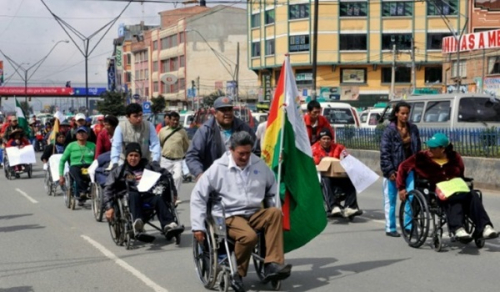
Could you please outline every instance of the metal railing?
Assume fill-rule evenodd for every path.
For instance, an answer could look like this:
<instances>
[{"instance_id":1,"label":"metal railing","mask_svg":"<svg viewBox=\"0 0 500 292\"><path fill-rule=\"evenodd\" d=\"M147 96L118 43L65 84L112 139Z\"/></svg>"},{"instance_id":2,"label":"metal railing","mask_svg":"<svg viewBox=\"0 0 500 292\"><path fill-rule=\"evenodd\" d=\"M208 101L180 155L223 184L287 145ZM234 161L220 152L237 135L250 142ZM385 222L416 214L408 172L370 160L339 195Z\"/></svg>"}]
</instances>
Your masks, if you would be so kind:
<instances>
[{"instance_id":1,"label":"metal railing","mask_svg":"<svg viewBox=\"0 0 500 292\"><path fill-rule=\"evenodd\" d=\"M420 135L422 143L422 149L426 148L425 142L429 139L436 133L443 133L447 135L453 145L455 150L463 156L478 157L500 158L500 128L462 128L458 129L432 128L419 128ZM358 129L350 127L336 129L336 141L349 149L380 150L380 145L384 128L379 126L375 129Z\"/></svg>"}]
</instances>

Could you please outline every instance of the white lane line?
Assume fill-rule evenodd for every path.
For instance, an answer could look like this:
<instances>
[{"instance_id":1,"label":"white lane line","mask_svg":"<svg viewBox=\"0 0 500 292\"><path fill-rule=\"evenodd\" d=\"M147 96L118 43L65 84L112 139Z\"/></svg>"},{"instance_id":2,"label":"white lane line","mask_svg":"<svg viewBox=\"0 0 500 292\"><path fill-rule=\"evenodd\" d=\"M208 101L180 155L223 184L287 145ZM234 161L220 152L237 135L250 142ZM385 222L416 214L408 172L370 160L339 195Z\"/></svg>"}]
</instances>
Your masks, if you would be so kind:
<instances>
[{"instance_id":1,"label":"white lane line","mask_svg":"<svg viewBox=\"0 0 500 292\"><path fill-rule=\"evenodd\" d=\"M81 237L92 245L107 257L112 260L118 265L124 269L132 274L152 289L157 292L168 292L168 290L158 285L145 275L124 261L120 259L110 251L103 246L99 243L89 237L85 235L81 235Z\"/></svg>"},{"instance_id":2,"label":"white lane line","mask_svg":"<svg viewBox=\"0 0 500 292\"><path fill-rule=\"evenodd\" d=\"M34 203L38 203L39 202L28 195L28 194L18 188L14 189L21 194L23 196L27 198L30 202Z\"/></svg>"}]
</instances>

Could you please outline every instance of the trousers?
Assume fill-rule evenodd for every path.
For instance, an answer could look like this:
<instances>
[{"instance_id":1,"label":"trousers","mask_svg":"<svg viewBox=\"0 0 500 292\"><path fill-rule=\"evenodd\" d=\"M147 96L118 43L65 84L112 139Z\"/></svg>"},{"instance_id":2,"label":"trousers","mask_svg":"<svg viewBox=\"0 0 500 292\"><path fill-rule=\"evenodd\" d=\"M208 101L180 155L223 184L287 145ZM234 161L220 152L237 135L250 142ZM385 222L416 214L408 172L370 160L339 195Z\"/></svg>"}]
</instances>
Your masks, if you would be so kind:
<instances>
[{"instance_id":1,"label":"trousers","mask_svg":"<svg viewBox=\"0 0 500 292\"><path fill-rule=\"evenodd\" d=\"M385 215L385 228L386 232L394 232L397 230L396 217L396 213L397 201L399 196L395 181L392 181L384 177L383 182L384 211ZM414 175L412 171L408 176L406 183L406 188L408 192L414 189ZM411 219L405 217L409 217L412 213L404 212L409 215L404 217L405 222ZM406 205L409 209L409 204L408 204ZM411 228L411 226L408 227Z\"/></svg>"},{"instance_id":2,"label":"trousers","mask_svg":"<svg viewBox=\"0 0 500 292\"><path fill-rule=\"evenodd\" d=\"M140 219L144 222L148 222L150 218L146 217L144 209L156 210L158 218L160 222L162 229L166 225L174 221L174 218L172 214L166 204L160 196L151 195L141 196L141 194L137 192L129 192L129 206L133 219Z\"/></svg>"},{"instance_id":3,"label":"trousers","mask_svg":"<svg viewBox=\"0 0 500 292\"><path fill-rule=\"evenodd\" d=\"M182 170L182 160L170 160L163 157L162 157L159 165L167 170L172 174L174 183L176 188L177 192L180 193L180 189L182 182L183 175Z\"/></svg>"},{"instance_id":4,"label":"trousers","mask_svg":"<svg viewBox=\"0 0 500 292\"><path fill-rule=\"evenodd\" d=\"M440 201L440 205L444 210L447 217L448 225L451 232L454 232L458 229L464 226L464 215L468 216L476 226L475 231L477 234L481 234L486 225L491 225L493 226L488 215L485 210L479 196L472 192L465 193L458 193L450 197L445 201Z\"/></svg>"},{"instance_id":5,"label":"trousers","mask_svg":"<svg viewBox=\"0 0 500 292\"><path fill-rule=\"evenodd\" d=\"M357 193L355 188L351 181L348 177L344 178L322 177L322 181L324 184L325 190L327 194L325 198L329 211L336 206L340 208L347 208L358 209L357 198ZM341 205L342 201L344 201L344 206Z\"/></svg>"},{"instance_id":6,"label":"trousers","mask_svg":"<svg viewBox=\"0 0 500 292\"><path fill-rule=\"evenodd\" d=\"M284 249L282 223L282 212L278 208L272 207L258 211L247 219L241 216L233 216L226 219L226 225L228 229L228 235L235 240L235 254L238 267L238 274L243 277L246 276L249 263L252 252L258 241L257 231L263 230L265 239L266 253L264 263L273 263L284 264Z\"/></svg>"},{"instance_id":7,"label":"trousers","mask_svg":"<svg viewBox=\"0 0 500 292\"><path fill-rule=\"evenodd\" d=\"M90 166L88 165L80 165L76 166L70 166L70 167L69 171L71 176L75 181L77 189L77 194L74 195L79 196L79 194L87 192L87 189L88 185L84 175L80 172L82 168L87 168Z\"/></svg>"}]
</instances>

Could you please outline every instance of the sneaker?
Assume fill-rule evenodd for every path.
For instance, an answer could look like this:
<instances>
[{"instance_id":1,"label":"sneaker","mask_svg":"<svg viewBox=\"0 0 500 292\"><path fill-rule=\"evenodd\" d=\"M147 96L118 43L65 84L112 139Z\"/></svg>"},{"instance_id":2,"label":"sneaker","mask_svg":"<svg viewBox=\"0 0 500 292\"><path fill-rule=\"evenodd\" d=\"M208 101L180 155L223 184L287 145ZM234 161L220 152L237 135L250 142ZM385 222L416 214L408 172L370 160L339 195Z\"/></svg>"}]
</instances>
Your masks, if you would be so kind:
<instances>
[{"instance_id":1,"label":"sneaker","mask_svg":"<svg viewBox=\"0 0 500 292\"><path fill-rule=\"evenodd\" d=\"M238 274L236 276L235 275L231 281L231 286L235 292L244 292L246 291L245 287L243 283L242 277Z\"/></svg>"},{"instance_id":2,"label":"sneaker","mask_svg":"<svg viewBox=\"0 0 500 292\"><path fill-rule=\"evenodd\" d=\"M486 225L484 229L482 234L483 238L494 238L498 237L498 233L495 231L491 225Z\"/></svg>"},{"instance_id":3,"label":"sneaker","mask_svg":"<svg viewBox=\"0 0 500 292\"><path fill-rule=\"evenodd\" d=\"M144 224L142 220L140 219L136 219L133 224L133 226L134 234L138 234L144 232Z\"/></svg>"},{"instance_id":4,"label":"sneaker","mask_svg":"<svg viewBox=\"0 0 500 292\"><path fill-rule=\"evenodd\" d=\"M82 193L84 192L80 193L79 198L80 200L84 200L83 201L88 199L86 193Z\"/></svg>"},{"instance_id":5,"label":"sneaker","mask_svg":"<svg viewBox=\"0 0 500 292\"><path fill-rule=\"evenodd\" d=\"M169 232L169 231L174 229L178 227L177 223L173 222L170 223L166 225L165 225L163 229L165 234Z\"/></svg>"},{"instance_id":6,"label":"sneaker","mask_svg":"<svg viewBox=\"0 0 500 292\"><path fill-rule=\"evenodd\" d=\"M78 206L83 207L85 204L85 200L79 200L78 202Z\"/></svg>"},{"instance_id":7,"label":"sneaker","mask_svg":"<svg viewBox=\"0 0 500 292\"><path fill-rule=\"evenodd\" d=\"M386 232L386 236L392 237L396 237L395 238L402 236L396 231L389 231L391 232Z\"/></svg>"},{"instance_id":8,"label":"sneaker","mask_svg":"<svg viewBox=\"0 0 500 292\"><path fill-rule=\"evenodd\" d=\"M460 239L466 239L471 238L471 235L466 232L464 228L460 227L462 228L457 229L455 232L455 236ZM485 230L486 232L486 227Z\"/></svg>"},{"instance_id":9,"label":"sneaker","mask_svg":"<svg viewBox=\"0 0 500 292\"><path fill-rule=\"evenodd\" d=\"M175 206L177 207L181 202L182 204L182 201L178 199L175 201Z\"/></svg>"},{"instance_id":10,"label":"sneaker","mask_svg":"<svg viewBox=\"0 0 500 292\"><path fill-rule=\"evenodd\" d=\"M343 216L346 218L350 217L359 213L359 210L357 208L355 209L347 207L343 211Z\"/></svg>"},{"instance_id":11,"label":"sneaker","mask_svg":"<svg viewBox=\"0 0 500 292\"><path fill-rule=\"evenodd\" d=\"M331 216L340 216L342 213L341 209L337 206L336 206L332 209L331 214Z\"/></svg>"}]
</instances>

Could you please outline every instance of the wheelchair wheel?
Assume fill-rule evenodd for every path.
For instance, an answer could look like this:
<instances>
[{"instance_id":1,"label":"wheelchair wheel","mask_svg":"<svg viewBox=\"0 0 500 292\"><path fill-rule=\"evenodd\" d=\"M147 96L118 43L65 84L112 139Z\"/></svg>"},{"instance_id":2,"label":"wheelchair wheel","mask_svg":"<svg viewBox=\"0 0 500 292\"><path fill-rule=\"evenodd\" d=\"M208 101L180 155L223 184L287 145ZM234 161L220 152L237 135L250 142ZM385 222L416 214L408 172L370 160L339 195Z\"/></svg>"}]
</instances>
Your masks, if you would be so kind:
<instances>
[{"instance_id":1,"label":"wheelchair wheel","mask_svg":"<svg viewBox=\"0 0 500 292\"><path fill-rule=\"evenodd\" d=\"M65 176L65 188L64 197L65 205L67 208L71 208L73 197L73 193L72 195L73 189L69 180L69 176Z\"/></svg>"},{"instance_id":2,"label":"wheelchair wheel","mask_svg":"<svg viewBox=\"0 0 500 292\"><path fill-rule=\"evenodd\" d=\"M271 281L271 285L274 291L279 291L281 288L281 281Z\"/></svg>"},{"instance_id":3,"label":"wheelchair wheel","mask_svg":"<svg viewBox=\"0 0 500 292\"><path fill-rule=\"evenodd\" d=\"M443 233L442 228L440 228L436 230L434 235L433 238L433 247L436 252L440 252L442 249L442 237Z\"/></svg>"},{"instance_id":4,"label":"wheelchair wheel","mask_svg":"<svg viewBox=\"0 0 500 292\"><path fill-rule=\"evenodd\" d=\"M122 225L119 219L116 219L109 222L108 223L109 228L111 237L114 243L119 246L123 244L123 237L124 231L123 233Z\"/></svg>"},{"instance_id":5,"label":"wheelchair wheel","mask_svg":"<svg viewBox=\"0 0 500 292\"><path fill-rule=\"evenodd\" d=\"M475 227L474 224L471 219L466 216L465 217L464 224L464 228L467 233L473 235L475 231ZM462 238L458 239L458 241L463 244L469 244L471 241L472 243L473 238Z\"/></svg>"},{"instance_id":6,"label":"wheelchair wheel","mask_svg":"<svg viewBox=\"0 0 500 292\"><path fill-rule=\"evenodd\" d=\"M92 210L94 217L97 222L102 222L103 214L103 199L102 194L103 196L103 191L100 185L96 183L93 183L91 187L92 208Z\"/></svg>"},{"instance_id":7,"label":"wheelchair wheel","mask_svg":"<svg viewBox=\"0 0 500 292\"><path fill-rule=\"evenodd\" d=\"M265 277L264 266L264 260L266 252L265 245L265 240L264 236L260 236L258 242L255 247L254 251L255 255L252 257L253 261L256 271L256 273L258 277L261 282L263 281Z\"/></svg>"},{"instance_id":8,"label":"wheelchair wheel","mask_svg":"<svg viewBox=\"0 0 500 292\"><path fill-rule=\"evenodd\" d=\"M218 280L219 284L218 287L218 291L223 292L225 292L229 291L229 287L231 287L231 280L230 273L229 271L224 269L225 270L220 271L218 276Z\"/></svg>"},{"instance_id":9,"label":"wheelchair wheel","mask_svg":"<svg viewBox=\"0 0 500 292\"><path fill-rule=\"evenodd\" d=\"M430 215L429 210L425 196L423 193L417 190L411 190L408 194L406 199L401 202L399 214L399 222L402 230L402 234L405 240L411 247L418 248L425 242L428 235L430 222Z\"/></svg>"},{"instance_id":10,"label":"wheelchair wheel","mask_svg":"<svg viewBox=\"0 0 500 292\"><path fill-rule=\"evenodd\" d=\"M215 285L217 280L217 275L218 263L216 242L215 237L215 233L212 226L210 224L206 224L207 229L205 241L202 243L198 242L193 236L193 257L195 266L198 276L204 287L208 289L212 289Z\"/></svg>"},{"instance_id":11,"label":"wheelchair wheel","mask_svg":"<svg viewBox=\"0 0 500 292\"><path fill-rule=\"evenodd\" d=\"M26 166L28 177L28 178L32 178L32 165L30 164Z\"/></svg>"},{"instance_id":12,"label":"wheelchair wheel","mask_svg":"<svg viewBox=\"0 0 500 292\"><path fill-rule=\"evenodd\" d=\"M45 173L44 181L44 185L46 192L47 195L50 196L52 195L54 190L53 185L52 179L49 171L47 170Z\"/></svg>"}]
</instances>

